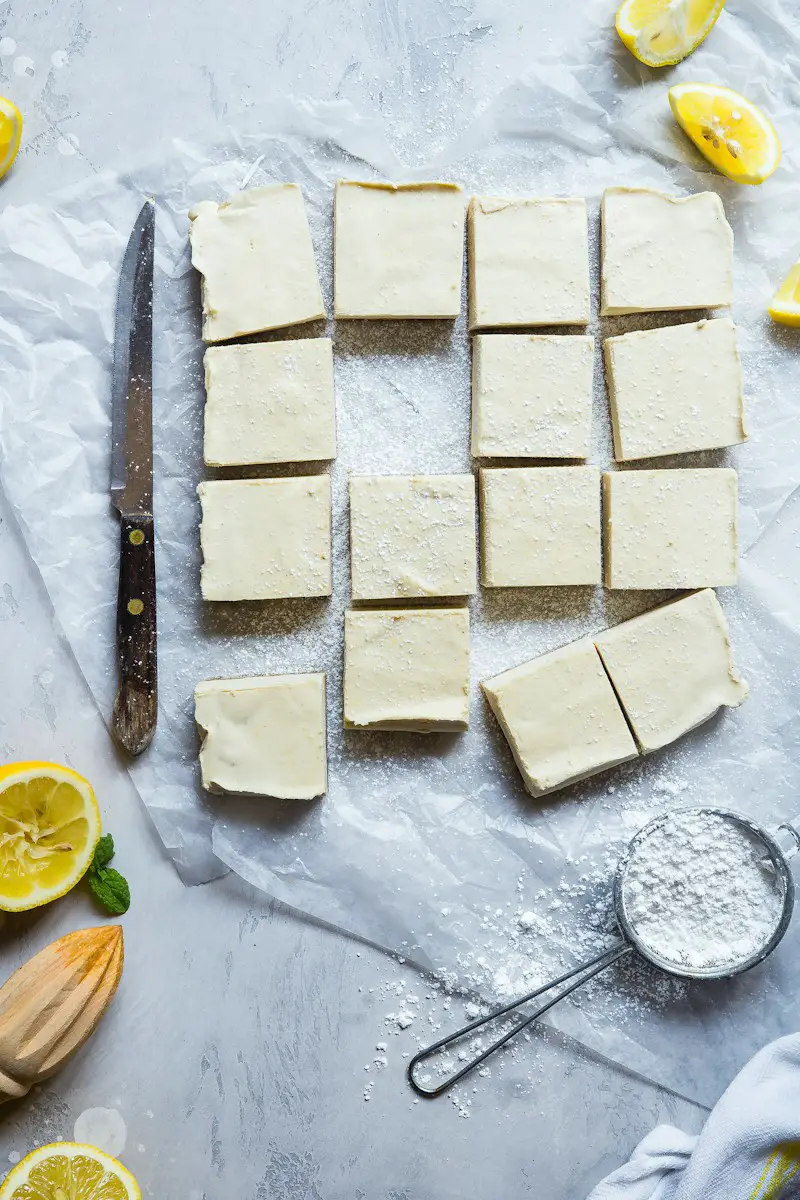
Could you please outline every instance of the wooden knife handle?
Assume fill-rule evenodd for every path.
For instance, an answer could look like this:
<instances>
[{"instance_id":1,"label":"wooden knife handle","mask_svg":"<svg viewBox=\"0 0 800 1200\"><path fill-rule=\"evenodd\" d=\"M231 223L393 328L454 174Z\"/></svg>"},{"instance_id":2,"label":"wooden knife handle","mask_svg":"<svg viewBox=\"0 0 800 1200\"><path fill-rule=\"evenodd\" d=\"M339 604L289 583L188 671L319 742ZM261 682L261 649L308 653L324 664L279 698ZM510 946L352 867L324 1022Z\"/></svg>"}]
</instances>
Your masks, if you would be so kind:
<instances>
[{"instance_id":1,"label":"wooden knife handle","mask_svg":"<svg viewBox=\"0 0 800 1200\"><path fill-rule=\"evenodd\" d=\"M117 621L117 644L119 687L114 706L112 728L116 740L131 755L139 755L149 744L155 731L157 716L157 651L155 553L154 524L152 516L144 516L134 520L123 516L121 520L121 539Z\"/></svg>"}]
</instances>

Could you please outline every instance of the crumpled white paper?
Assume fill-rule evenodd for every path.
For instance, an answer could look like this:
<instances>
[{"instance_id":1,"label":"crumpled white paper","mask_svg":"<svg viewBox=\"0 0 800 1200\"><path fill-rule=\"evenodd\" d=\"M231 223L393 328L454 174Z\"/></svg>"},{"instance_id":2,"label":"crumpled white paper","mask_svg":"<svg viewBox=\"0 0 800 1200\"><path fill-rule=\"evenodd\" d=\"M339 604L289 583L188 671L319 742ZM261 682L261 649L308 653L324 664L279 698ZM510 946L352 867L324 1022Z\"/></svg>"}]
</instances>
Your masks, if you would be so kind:
<instances>
[{"instance_id":1,"label":"crumpled white paper","mask_svg":"<svg viewBox=\"0 0 800 1200\"><path fill-rule=\"evenodd\" d=\"M454 145L429 163L400 163L379 124L344 105L283 104L247 112L233 125L175 144L173 156L124 178L104 174L40 203L0 212L0 435L2 481L71 644L103 714L110 713L115 686L114 645L118 530L108 499L112 323L121 253L144 195L155 194L158 203L155 365L155 503L158 541L160 706L157 739L130 771L184 882L202 883L231 868L252 884L307 913L401 953L488 999L525 989L609 942L606 898L614 858L637 828L659 809L703 800L731 805L770 825L794 815L800 790L796 664L800 659L800 612L796 603L800 462L796 391L800 340L767 320L765 302L800 247L797 229L799 36L790 32L777 3L743 3L724 16L707 47L669 77L641 69L616 43L605 12L572 57L543 62L479 115ZM331 600L207 606L200 600L197 484L203 476L199 284L188 259L186 214L191 204L269 181L296 180L304 189L325 293L330 307L332 184L342 175L415 179L444 175L476 191L588 196L596 256L598 197L606 184L641 184L688 192L713 187L721 195L736 236L736 298L752 440L734 453L710 452L663 465L736 464L741 479L742 584L722 593L739 665L752 686L751 700L659 754L534 804L524 793L510 754L479 693L479 679L656 604L664 594L614 595L595 588L484 592L472 602L472 729L463 737L343 732L341 718L341 630L348 599L346 481L348 472L468 471L469 351L465 323L329 323L335 341L339 455L334 467L334 595ZM602 1054L706 1103L759 1045L798 1024L800 926L764 966L730 983L685 985L632 965L553 1011L553 1022ZM205 677L319 669L328 671L330 790L323 802L307 805L207 797L199 787L192 689ZM738 189L708 170L670 120L666 99L667 78L721 79L765 104L781 133L786 154L779 174L760 189ZM611 462L606 401L598 368L593 462ZM597 337L680 318L595 320Z\"/></svg>"}]
</instances>

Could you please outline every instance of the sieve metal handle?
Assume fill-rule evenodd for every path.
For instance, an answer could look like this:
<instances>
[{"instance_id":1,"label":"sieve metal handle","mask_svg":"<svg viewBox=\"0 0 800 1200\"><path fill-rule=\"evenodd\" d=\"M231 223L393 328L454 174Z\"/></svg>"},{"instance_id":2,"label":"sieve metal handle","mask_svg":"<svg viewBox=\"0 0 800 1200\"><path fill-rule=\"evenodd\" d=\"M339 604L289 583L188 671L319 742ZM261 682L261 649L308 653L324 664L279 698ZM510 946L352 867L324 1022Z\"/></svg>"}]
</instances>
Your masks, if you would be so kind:
<instances>
[{"instance_id":1,"label":"sieve metal handle","mask_svg":"<svg viewBox=\"0 0 800 1200\"><path fill-rule=\"evenodd\" d=\"M477 1019L423 1049L412 1058L407 1069L408 1081L417 1094L426 1099L437 1098L564 998L619 959L633 951L632 945L624 941L593 958L582 963L566 973ZM415 1076L416 1067L439 1051L451 1045L475 1030L519 1008L533 999L568 981L573 981L522 1020L435 1087L425 1087Z\"/></svg>"},{"instance_id":2,"label":"sieve metal handle","mask_svg":"<svg viewBox=\"0 0 800 1200\"><path fill-rule=\"evenodd\" d=\"M792 840L792 845L784 851L785 857L790 859L800 852L800 815L787 822L780 823L777 829L777 833L787 833Z\"/></svg>"}]
</instances>

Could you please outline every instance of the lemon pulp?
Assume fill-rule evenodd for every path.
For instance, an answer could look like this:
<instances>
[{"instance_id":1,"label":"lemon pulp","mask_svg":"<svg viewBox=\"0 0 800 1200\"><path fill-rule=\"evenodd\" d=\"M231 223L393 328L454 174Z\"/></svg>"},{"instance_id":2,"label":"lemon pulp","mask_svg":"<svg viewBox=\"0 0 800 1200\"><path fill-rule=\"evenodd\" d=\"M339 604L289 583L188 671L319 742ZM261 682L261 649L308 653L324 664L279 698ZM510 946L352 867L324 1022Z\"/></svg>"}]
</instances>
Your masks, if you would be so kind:
<instances>
[{"instance_id":1,"label":"lemon pulp","mask_svg":"<svg viewBox=\"0 0 800 1200\"><path fill-rule=\"evenodd\" d=\"M141 1200L141 1192L133 1177L117 1160L93 1147L70 1143L56 1143L36 1149L8 1175L0 1190L0 1200Z\"/></svg>"},{"instance_id":2,"label":"lemon pulp","mask_svg":"<svg viewBox=\"0 0 800 1200\"><path fill-rule=\"evenodd\" d=\"M674 86L669 91L670 106L679 125L713 166L729 178L743 184L759 184L772 174L780 162L781 150L779 138L772 124L763 112L738 92L716 85L687 83Z\"/></svg>"},{"instance_id":3,"label":"lemon pulp","mask_svg":"<svg viewBox=\"0 0 800 1200\"><path fill-rule=\"evenodd\" d=\"M67 768L45 763L22 763L0 769L0 910L17 911L39 906L63 894L77 883L89 866L100 834L100 814L89 782Z\"/></svg>"},{"instance_id":4,"label":"lemon pulp","mask_svg":"<svg viewBox=\"0 0 800 1200\"><path fill-rule=\"evenodd\" d=\"M724 6L725 0L624 0L617 13L616 27L621 40L636 58L647 65L657 67L677 64L690 54L705 38L717 20Z\"/></svg>"}]
</instances>

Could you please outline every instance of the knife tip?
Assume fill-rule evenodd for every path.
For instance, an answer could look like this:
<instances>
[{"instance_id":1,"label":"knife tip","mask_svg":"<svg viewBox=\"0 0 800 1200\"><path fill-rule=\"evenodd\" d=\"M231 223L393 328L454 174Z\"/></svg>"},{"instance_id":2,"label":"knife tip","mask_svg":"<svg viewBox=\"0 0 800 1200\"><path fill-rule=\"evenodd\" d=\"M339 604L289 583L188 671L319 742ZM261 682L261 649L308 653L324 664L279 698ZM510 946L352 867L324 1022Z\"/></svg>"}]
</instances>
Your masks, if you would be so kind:
<instances>
[{"instance_id":1,"label":"knife tip","mask_svg":"<svg viewBox=\"0 0 800 1200\"><path fill-rule=\"evenodd\" d=\"M136 225L139 226L143 223L149 224L153 222L155 215L155 206L156 202L154 196L145 196L143 204L137 219Z\"/></svg>"}]
</instances>

